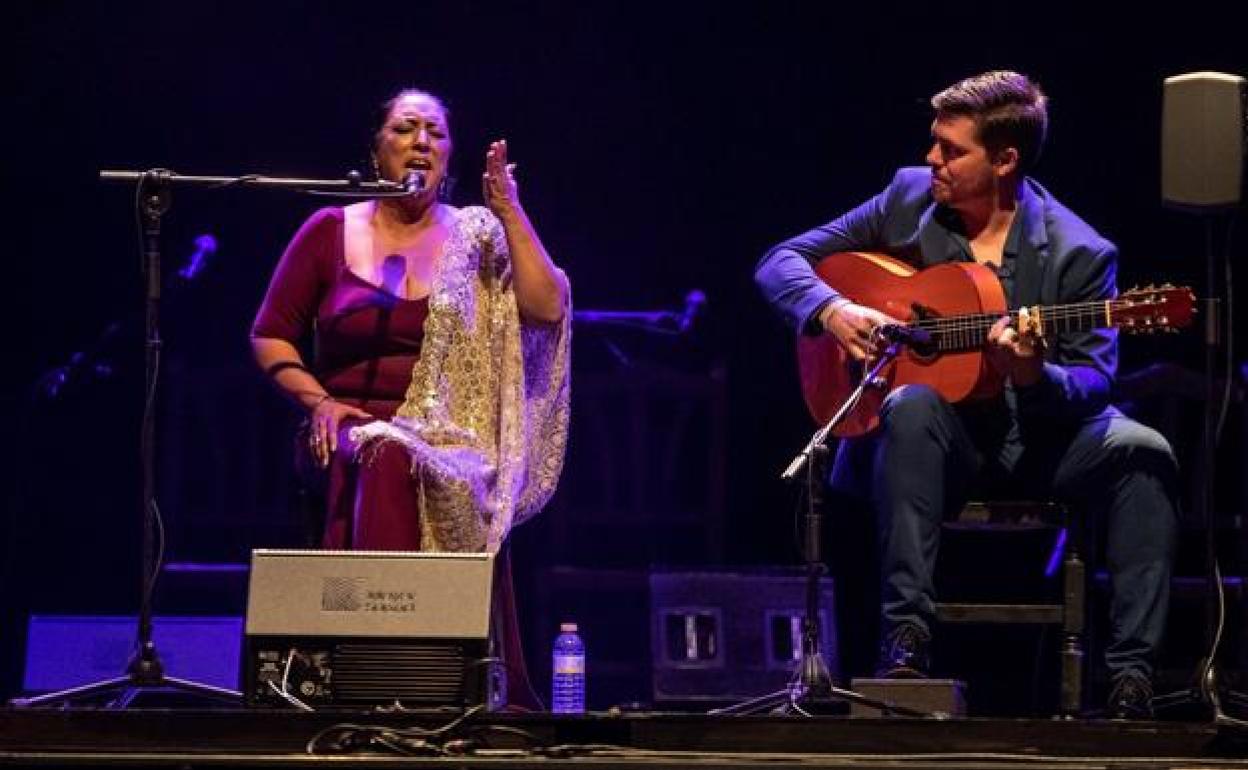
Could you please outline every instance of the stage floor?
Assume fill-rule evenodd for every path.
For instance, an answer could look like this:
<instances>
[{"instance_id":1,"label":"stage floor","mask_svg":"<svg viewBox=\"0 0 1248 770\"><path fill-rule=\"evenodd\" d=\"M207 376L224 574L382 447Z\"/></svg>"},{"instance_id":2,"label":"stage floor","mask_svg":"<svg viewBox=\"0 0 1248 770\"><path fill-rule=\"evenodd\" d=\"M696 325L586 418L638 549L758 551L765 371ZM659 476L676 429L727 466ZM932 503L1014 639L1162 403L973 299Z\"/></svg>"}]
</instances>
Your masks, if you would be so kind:
<instances>
[{"instance_id":1,"label":"stage floor","mask_svg":"<svg viewBox=\"0 0 1248 770\"><path fill-rule=\"evenodd\" d=\"M474 713L462 719L459 711L390 713L343 711L311 713L231 709L7 709L0 710L0 764L12 766L213 767L344 767L445 766L469 768L532 768L559 765L582 768L795 767L877 768L1173 768L1248 767L1248 731L1202 723L1077 720L923 719L772 716L715 716L667 713L598 713L579 716Z\"/></svg>"}]
</instances>

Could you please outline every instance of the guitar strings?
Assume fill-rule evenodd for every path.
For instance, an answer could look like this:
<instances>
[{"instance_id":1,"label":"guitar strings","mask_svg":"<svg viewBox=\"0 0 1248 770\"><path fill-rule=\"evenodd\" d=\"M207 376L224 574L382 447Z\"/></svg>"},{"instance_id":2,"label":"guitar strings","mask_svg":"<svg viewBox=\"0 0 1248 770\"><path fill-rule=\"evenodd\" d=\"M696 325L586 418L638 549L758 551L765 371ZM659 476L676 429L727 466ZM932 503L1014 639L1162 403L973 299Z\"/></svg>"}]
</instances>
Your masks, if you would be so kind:
<instances>
[{"instance_id":1,"label":"guitar strings","mask_svg":"<svg viewBox=\"0 0 1248 770\"><path fill-rule=\"evenodd\" d=\"M910 326L929 331L949 332L988 329L1002 317L1013 313L1004 312L998 313L984 313L922 319L912 322ZM1110 300L1099 300L1094 302L1078 303L1050 308L1041 314L1042 321L1078 320L1082 318L1096 319L1103 318L1107 309L1111 312L1115 309L1130 305L1128 301Z\"/></svg>"},{"instance_id":2,"label":"guitar strings","mask_svg":"<svg viewBox=\"0 0 1248 770\"><path fill-rule=\"evenodd\" d=\"M975 322L995 321L1003 316L1008 315L1012 311L1003 311L999 313L979 313L921 319L915 322L915 326L936 325L944 323ZM1106 303L1114 301L1101 300L1092 302L1078 303L1071 305L1056 306L1042 313L1042 317L1053 317L1057 315L1077 315L1103 311Z\"/></svg>"},{"instance_id":3,"label":"guitar strings","mask_svg":"<svg viewBox=\"0 0 1248 770\"><path fill-rule=\"evenodd\" d=\"M982 342L980 335L985 334L1003 315L1012 315L1018 311L969 314L947 317L920 319L908 325L933 333L937 336L937 348L941 350L952 350L965 347L974 347ZM1116 310L1137 305L1131 298L1106 299L1049 307L1040 314L1041 322L1057 333L1080 330L1078 325L1072 327L1070 322L1090 322L1097 323Z\"/></svg>"}]
</instances>

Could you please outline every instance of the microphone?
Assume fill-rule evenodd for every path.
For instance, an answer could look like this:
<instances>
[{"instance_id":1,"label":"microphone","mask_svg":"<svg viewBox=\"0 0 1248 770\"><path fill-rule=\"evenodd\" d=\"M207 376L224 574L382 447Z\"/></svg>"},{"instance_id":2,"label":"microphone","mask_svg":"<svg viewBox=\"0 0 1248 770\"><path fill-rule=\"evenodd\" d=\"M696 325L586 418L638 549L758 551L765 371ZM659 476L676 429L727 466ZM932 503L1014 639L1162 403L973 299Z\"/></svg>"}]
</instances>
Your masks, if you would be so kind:
<instances>
[{"instance_id":1,"label":"microphone","mask_svg":"<svg viewBox=\"0 0 1248 770\"><path fill-rule=\"evenodd\" d=\"M193 281L205 267L210 257L217 251L218 245L214 236L210 234L204 234L197 237L194 242L195 250L188 258L183 268L178 271L178 276L187 281Z\"/></svg>"},{"instance_id":2,"label":"microphone","mask_svg":"<svg viewBox=\"0 0 1248 770\"><path fill-rule=\"evenodd\" d=\"M897 324L882 324L874 329L872 333L890 342L916 348L927 346L931 344L932 336L930 332L919 327Z\"/></svg>"},{"instance_id":3,"label":"microphone","mask_svg":"<svg viewBox=\"0 0 1248 770\"><path fill-rule=\"evenodd\" d=\"M413 169L408 171L404 178L403 184L409 194L416 194L421 192L425 189L426 183L425 172Z\"/></svg>"},{"instance_id":4,"label":"microphone","mask_svg":"<svg viewBox=\"0 0 1248 770\"><path fill-rule=\"evenodd\" d=\"M682 334L690 331L697 316L701 313L707 302L707 297L701 289L693 289L687 294L683 311L679 318L677 330Z\"/></svg>"}]
</instances>

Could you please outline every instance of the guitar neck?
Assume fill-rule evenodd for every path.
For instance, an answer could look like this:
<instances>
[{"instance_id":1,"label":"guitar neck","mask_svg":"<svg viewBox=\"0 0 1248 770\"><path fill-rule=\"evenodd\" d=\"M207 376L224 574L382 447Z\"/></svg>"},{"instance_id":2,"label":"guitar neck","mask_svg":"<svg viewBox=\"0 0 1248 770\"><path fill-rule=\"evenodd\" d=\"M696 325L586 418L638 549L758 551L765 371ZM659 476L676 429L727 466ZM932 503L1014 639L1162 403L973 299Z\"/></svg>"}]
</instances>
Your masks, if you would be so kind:
<instances>
[{"instance_id":1,"label":"guitar neck","mask_svg":"<svg viewBox=\"0 0 1248 770\"><path fill-rule=\"evenodd\" d=\"M1098 300L1087 302L1042 307L1035 306L1009 313L1014 326L1027 326L1040 336L1048 337L1057 334L1085 331L1114 326L1112 312L1115 300ZM938 352L951 352L975 349L982 346L991 327L1005 314L1001 313L989 314L979 313L921 319L910 324L929 333Z\"/></svg>"}]
</instances>

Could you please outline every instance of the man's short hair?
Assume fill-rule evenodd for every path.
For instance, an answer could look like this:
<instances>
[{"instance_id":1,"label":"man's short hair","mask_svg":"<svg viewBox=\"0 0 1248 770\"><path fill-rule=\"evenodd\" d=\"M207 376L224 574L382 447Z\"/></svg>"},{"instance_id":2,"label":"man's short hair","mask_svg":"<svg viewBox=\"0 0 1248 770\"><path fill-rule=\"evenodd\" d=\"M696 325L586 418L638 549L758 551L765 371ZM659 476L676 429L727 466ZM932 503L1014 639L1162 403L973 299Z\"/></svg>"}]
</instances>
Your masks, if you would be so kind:
<instances>
[{"instance_id":1,"label":"man's short hair","mask_svg":"<svg viewBox=\"0 0 1248 770\"><path fill-rule=\"evenodd\" d=\"M964 79L931 97L931 104L938 116L966 116L975 120L979 141L992 153L1013 146L1019 151L1019 167L1024 173L1033 168L1041 155L1047 131L1047 98L1038 85L1022 74L1003 70L988 72Z\"/></svg>"}]
</instances>

